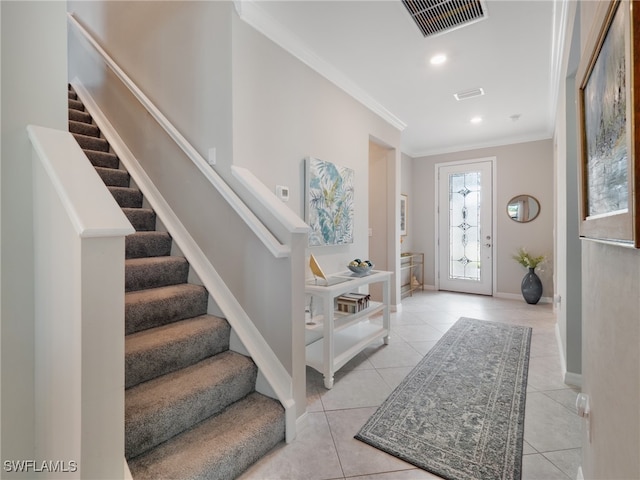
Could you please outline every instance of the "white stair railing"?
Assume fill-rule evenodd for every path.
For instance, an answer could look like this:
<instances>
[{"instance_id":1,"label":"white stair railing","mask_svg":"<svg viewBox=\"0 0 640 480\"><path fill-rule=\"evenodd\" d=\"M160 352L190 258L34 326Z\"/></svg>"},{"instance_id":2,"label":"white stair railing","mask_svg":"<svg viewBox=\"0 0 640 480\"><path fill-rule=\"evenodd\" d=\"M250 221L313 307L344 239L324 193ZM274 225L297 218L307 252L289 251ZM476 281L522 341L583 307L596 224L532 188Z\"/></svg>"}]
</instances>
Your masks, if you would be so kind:
<instances>
[{"instance_id":1,"label":"white stair railing","mask_svg":"<svg viewBox=\"0 0 640 480\"><path fill-rule=\"evenodd\" d=\"M220 310L258 367L260 372L275 395L285 408L287 443L295 437L297 416L296 399L304 401L304 395L294 390L292 377L217 272L214 267L162 196L132 153L127 147L80 81L76 79L72 83L81 100L142 193L156 212ZM274 257L299 262L304 260L304 243L299 238L307 235L308 226L281 203L272 201L276 197L265 188L257 188L258 180L246 171L234 169L234 174L243 186L254 185L249 191L262 205L269 205L271 218L280 223L275 231L287 232L288 242L281 243L257 216L212 168L196 150L134 83L79 22L69 13L69 22L91 46L104 62L184 153L197 167ZM294 286L304 282L303 271L299 282L293 282ZM293 312L291 320L296 320ZM288 328L296 328L290 323Z\"/></svg>"},{"instance_id":2,"label":"white stair railing","mask_svg":"<svg viewBox=\"0 0 640 480\"><path fill-rule=\"evenodd\" d=\"M244 310L211 263L150 179L140 164L83 86L75 80L71 82L79 98L137 186L161 220L164 226L211 296L225 318L238 336L285 409L287 428L287 441L291 441L295 436L296 411L293 396L292 378L262 336Z\"/></svg>"}]
</instances>

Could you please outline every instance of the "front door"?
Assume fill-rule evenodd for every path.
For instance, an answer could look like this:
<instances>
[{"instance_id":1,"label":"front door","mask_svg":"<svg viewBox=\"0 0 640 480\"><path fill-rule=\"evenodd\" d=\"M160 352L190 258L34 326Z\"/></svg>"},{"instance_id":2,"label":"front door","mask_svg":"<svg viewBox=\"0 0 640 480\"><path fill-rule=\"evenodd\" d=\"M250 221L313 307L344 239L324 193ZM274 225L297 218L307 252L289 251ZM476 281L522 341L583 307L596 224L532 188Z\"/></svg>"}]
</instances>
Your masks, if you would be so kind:
<instances>
[{"instance_id":1,"label":"front door","mask_svg":"<svg viewBox=\"0 0 640 480\"><path fill-rule=\"evenodd\" d=\"M492 253L493 248L492 229L493 221L492 192L493 164L491 160L457 164L441 164L436 166L438 177L438 233L439 289L459 292L492 295L493 258Z\"/></svg>"}]
</instances>

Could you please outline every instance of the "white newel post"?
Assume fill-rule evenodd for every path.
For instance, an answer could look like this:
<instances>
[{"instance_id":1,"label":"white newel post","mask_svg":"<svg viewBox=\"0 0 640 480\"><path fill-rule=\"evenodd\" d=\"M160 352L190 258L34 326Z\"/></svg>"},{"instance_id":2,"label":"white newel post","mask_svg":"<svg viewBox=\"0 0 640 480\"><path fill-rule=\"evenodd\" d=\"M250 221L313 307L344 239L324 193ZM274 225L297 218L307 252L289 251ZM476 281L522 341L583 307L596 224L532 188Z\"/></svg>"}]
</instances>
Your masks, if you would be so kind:
<instances>
[{"instance_id":1,"label":"white newel post","mask_svg":"<svg viewBox=\"0 0 640 480\"><path fill-rule=\"evenodd\" d=\"M30 125L28 131L33 147L34 212L35 314L35 395L36 461L40 468L43 461L51 465L51 476L70 478L122 478L124 453L124 237L135 231L70 133Z\"/></svg>"}]
</instances>

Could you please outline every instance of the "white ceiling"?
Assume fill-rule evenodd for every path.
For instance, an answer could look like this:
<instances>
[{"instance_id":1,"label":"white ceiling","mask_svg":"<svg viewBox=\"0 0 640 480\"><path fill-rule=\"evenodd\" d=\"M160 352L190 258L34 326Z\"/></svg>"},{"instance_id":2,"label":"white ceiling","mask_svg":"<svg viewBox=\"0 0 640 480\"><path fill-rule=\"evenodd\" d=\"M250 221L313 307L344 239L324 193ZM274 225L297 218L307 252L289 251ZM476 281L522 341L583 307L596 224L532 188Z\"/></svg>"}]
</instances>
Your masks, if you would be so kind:
<instances>
[{"instance_id":1,"label":"white ceiling","mask_svg":"<svg viewBox=\"0 0 640 480\"><path fill-rule=\"evenodd\" d=\"M559 33L565 0L487 0L488 19L434 37L424 38L400 0L316 1L307 0L283 1L243 1L236 4L244 19L397 126L402 129L402 150L412 157L474 148L550 138L553 130L559 52L562 37ZM482 87L486 95L456 102L453 93ZM437 67L430 65L429 58L436 53L445 53L449 61ZM470 118L481 115L483 123L471 124ZM517 122L510 119L514 115L521 115Z\"/></svg>"}]
</instances>

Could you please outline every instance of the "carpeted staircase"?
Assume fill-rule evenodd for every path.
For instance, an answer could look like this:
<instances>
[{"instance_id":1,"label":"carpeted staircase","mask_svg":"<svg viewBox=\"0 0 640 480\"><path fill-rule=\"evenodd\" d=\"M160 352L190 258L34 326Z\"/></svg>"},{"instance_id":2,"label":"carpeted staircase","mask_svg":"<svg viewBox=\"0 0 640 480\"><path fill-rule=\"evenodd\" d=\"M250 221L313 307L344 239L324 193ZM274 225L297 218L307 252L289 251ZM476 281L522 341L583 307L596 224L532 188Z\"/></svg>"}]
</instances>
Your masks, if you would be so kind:
<instances>
[{"instance_id":1,"label":"carpeted staircase","mask_svg":"<svg viewBox=\"0 0 640 480\"><path fill-rule=\"evenodd\" d=\"M284 410L278 402L254 391L257 369L251 359L229 350L230 327L226 320L207 314L209 294L204 287L188 283L189 264L183 257L171 255L172 239L166 232L156 231L156 213L145 207L141 191L130 187L130 176L121 166L118 157L110 152L110 148L70 85L69 90L69 129L137 232L126 238L125 283L125 455L134 479L231 479L236 477L284 438Z\"/></svg>"}]
</instances>

